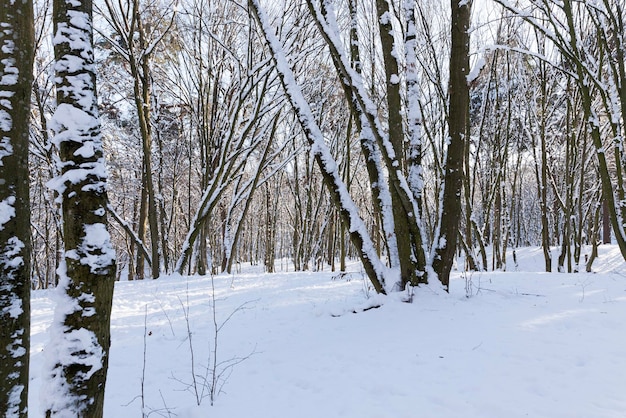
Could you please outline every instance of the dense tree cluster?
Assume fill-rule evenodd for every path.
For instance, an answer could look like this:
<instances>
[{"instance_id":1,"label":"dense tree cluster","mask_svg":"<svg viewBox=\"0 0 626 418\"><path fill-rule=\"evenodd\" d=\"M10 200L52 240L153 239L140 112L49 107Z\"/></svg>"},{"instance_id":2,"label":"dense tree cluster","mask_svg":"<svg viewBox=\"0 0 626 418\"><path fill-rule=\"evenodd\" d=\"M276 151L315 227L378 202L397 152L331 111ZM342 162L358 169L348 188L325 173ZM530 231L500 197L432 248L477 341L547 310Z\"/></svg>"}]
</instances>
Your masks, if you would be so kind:
<instances>
[{"instance_id":1,"label":"dense tree cluster","mask_svg":"<svg viewBox=\"0 0 626 418\"><path fill-rule=\"evenodd\" d=\"M0 399L6 415L22 416L26 412L29 289L59 286L73 302L57 311L56 349L75 353L71 361L50 349L49 368L52 385L63 388L67 405L50 401L46 408L51 416L71 407L85 416L97 416L103 399L86 396L104 385L113 280L155 278L167 273L231 273L243 262L263 264L266 270L345 269L347 258L359 258L374 289L381 294L439 281L447 289L452 268L477 270L511 268L517 246L542 246L546 272L590 270L601 239L616 241L626 259L626 155L624 148L626 114L625 13L623 0L490 2L484 10L473 10L472 1L318 0L239 3L232 0L126 0L34 2L26 0L0 0L0 312L3 323Z\"/></svg>"},{"instance_id":2,"label":"dense tree cluster","mask_svg":"<svg viewBox=\"0 0 626 418\"><path fill-rule=\"evenodd\" d=\"M573 7L572 28L540 26L542 15L555 16L554 25L563 24L559 7L534 1L526 6L538 17L514 19L529 14L502 1L499 16L477 12L469 34L470 3L451 2L461 12L440 3L386 2L304 3L260 6L278 40L272 44L247 6L226 0L208 3L200 0L173 5L168 2L106 2L96 5L96 69L99 80L99 101L108 169L113 240L118 256L117 278L157 277L163 272L229 272L240 262L263 263L271 273L279 266L300 269L340 268L346 257L360 255L364 245L349 245L351 228L342 217L343 207L324 188L324 164L315 164L317 148L307 137L297 105L305 102L335 165L365 229L364 233L385 271L388 290L427 281L430 271L445 282L458 250L464 254L468 268L507 268L507 250L522 245L543 245L547 268L578 270L584 262L581 246L598 242L604 213L621 225L621 188L602 186L621 184L620 153L607 153L604 166L596 156L598 146L619 150L622 129L619 107L619 70L621 5L612 1L596 8ZM34 220L33 273L37 287L55 283L55 258L61 242L59 208L45 183L55 174L53 149L49 148L46 118L55 108L43 45L37 54L33 129L34 159L31 181ZM285 69L300 92L296 104L280 81ZM284 56L288 69L277 65L271 46ZM567 37L572 32L587 43L572 46ZM465 39L451 43L456 26ZM576 74L576 55L582 58L582 75ZM563 248L553 256L550 248L556 244ZM599 141L594 139L592 126L598 126ZM484 248L494 247L490 261ZM582 92L589 85L587 106Z\"/></svg>"}]
</instances>

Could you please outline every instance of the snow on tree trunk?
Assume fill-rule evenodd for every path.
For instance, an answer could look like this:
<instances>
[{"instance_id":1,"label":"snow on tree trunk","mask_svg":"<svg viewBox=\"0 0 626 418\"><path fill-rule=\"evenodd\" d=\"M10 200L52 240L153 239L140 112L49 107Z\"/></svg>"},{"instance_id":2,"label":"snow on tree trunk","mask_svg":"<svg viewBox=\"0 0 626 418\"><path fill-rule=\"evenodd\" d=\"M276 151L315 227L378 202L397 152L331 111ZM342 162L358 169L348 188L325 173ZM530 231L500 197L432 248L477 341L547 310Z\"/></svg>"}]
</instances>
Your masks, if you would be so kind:
<instances>
[{"instance_id":1,"label":"snow on tree trunk","mask_svg":"<svg viewBox=\"0 0 626 418\"><path fill-rule=\"evenodd\" d=\"M415 219L420 235L418 242L419 247L415 250L418 266L424 269L428 269L424 247L424 243L427 242L423 220L423 209L422 205L424 185L422 159L422 118L420 106L420 93L419 78L417 70L418 65L417 52L418 48L416 22L416 2L412 0L407 0L404 5L404 11L406 24L405 35L406 95L406 107L408 146L409 157L407 162L408 168L407 180L413 196L414 202ZM419 282L427 282L427 274L419 278Z\"/></svg>"},{"instance_id":2,"label":"snow on tree trunk","mask_svg":"<svg viewBox=\"0 0 626 418\"><path fill-rule=\"evenodd\" d=\"M367 275L375 289L379 293L386 293L385 286L385 274L387 270L377 255L372 241L365 224L358 214L358 210L341 178L336 164L325 142L321 131L315 122L311 110L294 78L293 74L288 64L282 47L258 2L254 0L249 0L249 7L257 20L273 56L283 87L296 114L303 131L311 146L311 151L320 169L326 186L329 190L332 200L340 212L343 223L347 226L352 242L358 250L362 262Z\"/></svg>"},{"instance_id":3,"label":"snow on tree trunk","mask_svg":"<svg viewBox=\"0 0 626 418\"><path fill-rule=\"evenodd\" d=\"M341 78L341 82L351 110L359 137L359 141L365 162L371 188L372 198L374 204L373 211L374 218L380 218L382 231L386 239L389 261L392 269L398 268L400 263L392 209L391 193L382 164L382 154L379 148L366 116L359 106L357 99L353 93L351 86L346 78ZM352 0L348 2L350 17L350 61L355 73L361 75L362 71L358 24L357 1ZM334 18L334 10L333 5L327 2L322 4L324 17L327 21L332 22L329 26L337 27ZM337 69L339 63L335 63Z\"/></svg>"},{"instance_id":4,"label":"snow on tree trunk","mask_svg":"<svg viewBox=\"0 0 626 418\"><path fill-rule=\"evenodd\" d=\"M29 0L0 0L0 325L0 417L26 417L28 413L27 401L28 397L30 334L30 218L28 156L30 103L33 58L33 5Z\"/></svg>"},{"instance_id":5,"label":"snow on tree trunk","mask_svg":"<svg viewBox=\"0 0 626 418\"><path fill-rule=\"evenodd\" d=\"M421 212L421 204L423 196L423 189L424 187L422 161L422 118L420 106L420 90L419 79L417 70L418 66L417 51L418 46L415 14L416 4L415 0L407 0L404 5L404 11L406 23L405 36L405 49L407 104L407 130L409 145L409 157L407 162L408 168L408 174L407 179L415 200ZM421 221L421 214L416 217Z\"/></svg>"},{"instance_id":6,"label":"snow on tree trunk","mask_svg":"<svg viewBox=\"0 0 626 418\"><path fill-rule=\"evenodd\" d=\"M55 0L53 5L55 66L57 95L57 109L51 121L51 128L55 134L53 141L59 153L60 176L52 180L49 186L58 192L61 200L63 221L64 249L58 273L57 303L49 343L45 349L47 382L43 386L42 399L47 417L102 417L110 338L110 317L115 271L115 256L107 229L106 208L106 176L96 98L92 32L92 3L88 0Z\"/></svg>"},{"instance_id":7,"label":"snow on tree trunk","mask_svg":"<svg viewBox=\"0 0 626 418\"><path fill-rule=\"evenodd\" d=\"M376 0L376 4L379 27L379 37L382 49L383 61L385 72L387 112L388 138L393 148L398 164L394 169L406 173L405 146L404 148L405 135L403 123L403 112L398 54L402 49L401 45L396 40L396 36L392 22L392 13L391 6L387 0ZM424 263L420 267L417 258L417 253L409 224L415 218L407 215L402 207L400 191L396 188L391 188L392 210L394 222L401 278L400 289L408 283L416 286L422 275L418 278L417 273L420 269L424 270Z\"/></svg>"},{"instance_id":8,"label":"snow on tree trunk","mask_svg":"<svg viewBox=\"0 0 626 418\"><path fill-rule=\"evenodd\" d=\"M347 96L351 98L353 107L358 113L362 112L362 130L361 140L374 139L384 161L389 179L389 190L397 198L387 204L383 204L382 209L391 212L383 215L383 219L393 219L396 233L401 230L409 232L408 237L412 246L412 252L409 257L415 258L415 262L411 262L416 271L410 284L427 283L427 264L420 225L415 215L420 212L403 171L400 157L396 155L395 149L378 117L378 108L367 94L361 75L349 65L339 37L339 31L330 11L333 7L329 2L323 3L328 13L324 14L312 1L307 0L307 4L316 24L327 44ZM401 276L400 288L404 288L408 274ZM403 239L396 236L396 243ZM403 211L397 211L399 205ZM392 44L387 47L396 48ZM372 143L370 149L375 149ZM400 217L402 222L398 224ZM403 257L398 253L398 257Z\"/></svg>"}]
</instances>

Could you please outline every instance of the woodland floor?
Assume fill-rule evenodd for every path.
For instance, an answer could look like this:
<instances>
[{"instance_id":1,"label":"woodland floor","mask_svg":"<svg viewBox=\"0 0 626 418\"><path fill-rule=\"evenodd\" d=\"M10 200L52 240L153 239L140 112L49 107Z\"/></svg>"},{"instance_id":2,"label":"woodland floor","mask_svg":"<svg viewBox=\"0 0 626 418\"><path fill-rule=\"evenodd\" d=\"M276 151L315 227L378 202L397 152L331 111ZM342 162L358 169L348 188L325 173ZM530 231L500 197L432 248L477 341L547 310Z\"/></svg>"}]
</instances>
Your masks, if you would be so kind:
<instances>
[{"instance_id":1,"label":"woodland floor","mask_svg":"<svg viewBox=\"0 0 626 418\"><path fill-rule=\"evenodd\" d=\"M436 286L417 289L412 304L401 302L399 297L378 297L367 291L358 264L351 264L351 272L342 278L329 271L313 273L293 272L262 274L259 267L244 266L242 273L209 277L170 276L153 281L116 283L113 311L111 355L104 416L112 418L142 417L142 375L143 379L143 416L214 418L340 418L513 418L517 417L574 418L626 417L626 265L615 246L603 246L592 273L565 274L540 272L544 262L539 248L518 249L519 266L514 266L509 252L507 272L455 273L449 295ZM30 417L42 417L38 396L41 381L43 351L54 304L50 290L33 292ZM217 370L221 373L213 406L209 395L214 345L213 305L218 323ZM380 308L365 310L380 303Z\"/></svg>"}]
</instances>

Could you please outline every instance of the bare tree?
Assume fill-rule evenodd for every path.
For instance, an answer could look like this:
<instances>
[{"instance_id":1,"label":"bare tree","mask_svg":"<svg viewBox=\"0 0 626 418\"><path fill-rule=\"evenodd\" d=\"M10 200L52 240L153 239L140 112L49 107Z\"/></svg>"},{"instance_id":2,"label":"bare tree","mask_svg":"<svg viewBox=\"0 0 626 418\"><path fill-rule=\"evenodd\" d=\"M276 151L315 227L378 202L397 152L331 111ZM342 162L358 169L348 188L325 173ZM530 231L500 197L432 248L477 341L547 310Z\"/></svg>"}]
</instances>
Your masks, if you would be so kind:
<instances>
[{"instance_id":1,"label":"bare tree","mask_svg":"<svg viewBox=\"0 0 626 418\"><path fill-rule=\"evenodd\" d=\"M626 112L626 66L624 62L626 50L622 37L624 32L624 3L620 0L605 0L598 2L575 2L568 0L557 3L544 0L533 0L523 9L501 0L495 1L524 21L552 43L562 56L562 62L555 62L538 52L530 50L521 51L543 59L550 65L556 65L570 78L574 81L581 95L581 105L589 135L595 149L603 196L607 203L608 213L616 240L622 254L626 260L626 233L623 220L626 216L626 193L624 175L626 156L624 152L624 123Z\"/></svg>"},{"instance_id":2,"label":"bare tree","mask_svg":"<svg viewBox=\"0 0 626 418\"><path fill-rule=\"evenodd\" d=\"M277 92L277 77L269 64L270 60L259 46L258 37L250 27L250 16L232 2L222 2L213 14L207 14L204 0L199 0L186 6L179 15L178 27L180 38L179 61L183 63L180 78L181 101L189 111L189 126L197 152L195 156L199 176L200 196L194 196L190 209L192 214L174 270L181 273L185 267L200 274L231 268L243 220L247 213L255 189L266 180L266 176L275 171L272 166L280 163L276 161L283 144L274 142L279 113L283 102L282 93Z\"/></svg>"},{"instance_id":3,"label":"bare tree","mask_svg":"<svg viewBox=\"0 0 626 418\"><path fill-rule=\"evenodd\" d=\"M144 8L138 0L119 2L105 1L106 13L101 12L115 33L108 38L108 42L123 58L127 63L133 86L133 97L140 131L142 151L142 168L141 172L142 184L137 236L143 241L147 231L149 232L151 273L154 280L160 276L161 260L164 249L161 245L160 238L164 233L159 226L159 211L157 199L157 180L154 175L153 151L155 140L154 128L155 122L154 112L158 110L153 108L155 103L153 89L153 58L156 48L168 33L174 22L175 14L170 7L152 9ZM137 251L137 258L135 276L140 279L144 277L144 255L142 251Z\"/></svg>"},{"instance_id":4,"label":"bare tree","mask_svg":"<svg viewBox=\"0 0 626 418\"><path fill-rule=\"evenodd\" d=\"M334 203L341 214L342 220L348 227L353 245L357 248L365 270L376 291L380 293L385 293L385 269L374 250L373 244L365 226L338 172L336 163L329 151L321 131L315 121L308 103L304 100L301 90L295 82L292 71L288 64L282 45L276 37L267 17L256 1L252 0L248 4L257 21L270 50L284 90L297 116L302 129L312 148L312 152L323 177L324 183L328 190Z\"/></svg>"}]
</instances>

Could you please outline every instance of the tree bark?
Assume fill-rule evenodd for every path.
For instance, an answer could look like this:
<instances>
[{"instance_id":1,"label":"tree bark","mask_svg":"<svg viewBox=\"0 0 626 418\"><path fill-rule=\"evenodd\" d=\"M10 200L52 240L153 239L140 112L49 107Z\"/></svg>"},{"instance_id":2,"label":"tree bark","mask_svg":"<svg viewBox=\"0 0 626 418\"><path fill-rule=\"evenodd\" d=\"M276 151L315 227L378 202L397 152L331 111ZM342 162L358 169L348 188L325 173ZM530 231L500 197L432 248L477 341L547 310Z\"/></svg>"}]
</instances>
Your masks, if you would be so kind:
<instances>
[{"instance_id":1,"label":"tree bark","mask_svg":"<svg viewBox=\"0 0 626 418\"><path fill-rule=\"evenodd\" d=\"M449 279L457 245L459 222L461 211L462 166L465 143L468 130L469 104L469 88L467 78L469 70L469 29L472 1L451 0L451 13L452 17L451 42L449 98L449 141L445 164L444 185L443 196L441 204L441 220L440 231L435 243L435 256L433 260L433 268L445 289L449 289Z\"/></svg>"},{"instance_id":2,"label":"tree bark","mask_svg":"<svg viewBox=\"0 0 626 418\"><path fill-rule=\"evenodd\" d=\"M389 139L394 151L398 165L391 169L406 172L406 162L404 156L404 137L402 100L400 93L400 82L397 56L399 49L396 42L391 18L392 12L390 5L387 0L376 0L379 25L379 34L382 48L385 71L386 93L387 103L388 133ZM390 188L392 204L392 209L401 280L399 288L403 289L407 283L418 285L417 271L424 270L424 265L418 267L416 253L414 246L414 237L412 237L409 222L414 222L415 214L411 220L402 207L400 189L392 187Z\"/></svg>"},{"instance_id":3,"label":"tree bark","mask_svg":"<svg viewBox=\"0 0 626 418\"><path fill-rule=\"evenodd\" d=\"M54 43L57 96L57 108L50 125L55 134L54 141L59 151L61 175L52 182L62 201L64 248L59 275L59 291L61 300L57 304L50 342L45 349L48 382L44 386L43 395L46 417L65 416L100 418L103 414L104 393L108 364L110 340L110 319L115 273L115 254L110 241L106 216L106 178L96 94L92 30L92 2L88 0L55 0L53 4Z\"/></svg>"},{"instance_id":4,"label":"tree bark","mask_svg":"<svg viewBox=\"0 0 626 418\"><path fill-rule=\"evenodd\" d=\"M4 215L0 222L0 417L28 417L29 360L30 348L30 271L31 251L30 228L29 179L28 161L30 101L33 73L34 40L33 29L33 3L28 0L0 0L0 99L0 180L0 205Z\"/></svg>"}]
</instances>

